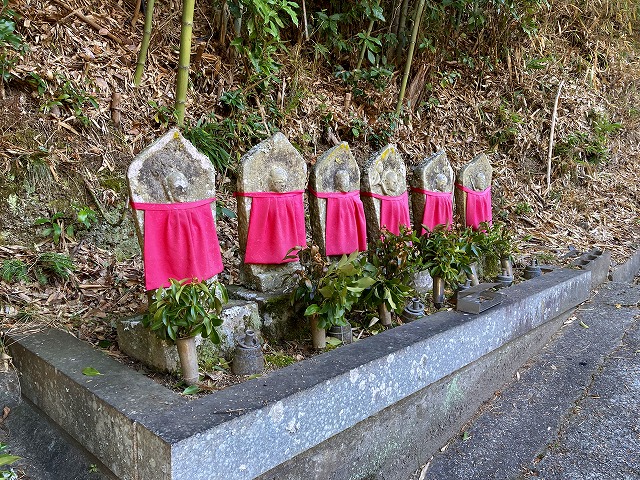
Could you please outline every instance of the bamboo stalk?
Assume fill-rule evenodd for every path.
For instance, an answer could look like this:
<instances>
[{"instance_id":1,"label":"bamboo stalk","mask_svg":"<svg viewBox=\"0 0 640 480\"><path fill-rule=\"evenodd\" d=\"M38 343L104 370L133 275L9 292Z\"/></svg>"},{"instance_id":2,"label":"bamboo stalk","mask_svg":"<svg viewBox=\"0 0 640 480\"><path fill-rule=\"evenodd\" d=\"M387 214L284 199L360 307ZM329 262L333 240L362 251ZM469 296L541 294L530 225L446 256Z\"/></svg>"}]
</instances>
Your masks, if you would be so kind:
<instances>
[{"instance_id":1,"label":"bamboo stalk","mask_svg":"<svg viewBox=\"0 0 640 480\"><path fill-rule=\"evenodd\" d=\"M407 0L403 0L401 7L400 15L398 23L397 33L397 37L398 43L395 50L395 58L400 57L402 50L402 45L400 41L400 36L404 31L406 27L406 19L408 15L408 11L409 1Z\"/></svg>"},{"instance_id":2,"label":"bamboo stalk","mask_svg":"<svg viewBox=\"0 0 640 480\"><path fill-rule=\"evenodd\" d=\"M302 0L303 18L304 29L304 33L305 41L308 41L309 39L308 25L306 7L305 0Z\"/></svg>"},{"instance_id":3,"label":"bamboo stalk","mask_svg":"<svg viewBox=\"0 0 640 480\"><path fill-rule=\"evenodd\" d=\"M137 22L141 7L142 1L143 0L137 0L134 8L134 12L130 23L133 28Z\"/></svg>"},{"instance_id":4,"label":"bamboo stalk","mask_svg":"<svg viewBox=\"0 0 640 480\"><path fill-rule=\"evenodd\" d=\"M364 57L367 48L366 45L366 40L365 38L365 43L362 48L356 68L356 70L360 70ZM373 29L374 24L374 20L370 20L370 22L367 30L366 37L368 39Z\"/></svg>"},{"instance_id":5,"label":"bamboo stalk","mask_svg":"<svg viewBox=\"0 0 640 480\"><path fill-rule=\"evenodd\" d=\"M145 13L145 18L143 34L140 50L138 56L136 70L134 76L134 85L139 87L141 80L142 74L144 70L151 34L154 3L155 0L147 0L147 3Z\"/></svg>"},{"instance_id":6,"label":"bamboo stalk","mask_svg":"<svg viewBox=\"0 0 640 480\"><path fill-rule=\"evenodd\" d=\"M179 63L176 84L176 94L175 109L178 126L182 127L184 123L186 94L188 85L191 48L191 42L195 0L184 0L182 15L182 23L180 45Z\"/></svg>"},{"instance_id":7,"label":"bamboo stalk","mask_svg":"<svg viewBox=\"0 0 640 480\"><path fill-rule=\"evenodd\" d=\"M547 192L550 192L551 176L552 158L555 127L557 120L557 112L560 95L564 83L564 79L559 84L558 88L554 103L551 124L550 134L548 150L547 167Z\"/></svg>"},{"instance_id":8,"label":"bamboo stalk","mask_svg":"<svg viewBox=\"0 0 640 480\"><path fill-rule=\"evenodd\" d=\"M425 3L425 0L420 0L414 15L412 34L408 52L399 95L396 111L396 115L400 115L402 108L405 93L408 79L411 68L416 41L420 23Z\"/></svg>"},{"instance_id":9,"label":"bamboo stalk","mask_svg":"<svg viewBox=\"0 0 640 480\"><path fill-rule=\"evenodd\" d=\"M227 30L228 16L228 6L225 1L222 6L220 29L219 42L221 46L224 46L225 44Z\"/></svg>"},{"instance_id":10,"label":"bamboo stalk","mask_svg":"<svg viewBox=\"0 0 640 480\"><path fill-rule=\"evenodd\" d=\"M399 20L399 10L401 6L400 4L400 0L394 0L392 6L392 15L390 25L390 33L396 35L398 34Z\"/></svg>"}]
</instances>

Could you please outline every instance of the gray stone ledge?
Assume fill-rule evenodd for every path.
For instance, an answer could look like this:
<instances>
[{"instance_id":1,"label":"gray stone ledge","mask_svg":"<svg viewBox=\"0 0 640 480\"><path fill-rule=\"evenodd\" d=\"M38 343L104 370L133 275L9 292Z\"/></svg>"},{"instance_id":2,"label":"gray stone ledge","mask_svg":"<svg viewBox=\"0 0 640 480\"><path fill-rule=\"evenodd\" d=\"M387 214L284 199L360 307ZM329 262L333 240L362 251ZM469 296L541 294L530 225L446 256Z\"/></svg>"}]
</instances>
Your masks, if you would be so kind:
<instances>
[{"instance_id":1,"label":"gray stone ledge","mask_svg":"<svg viewBox=\"0 0 640 480\"><path fill-rule=\"evenodd\" d=\"M640 249L638 249L631 258L624 263L613 267L609 279L614 282L618 282L631 283L640 270Z\"/></svg>"},{"instance_id":2,"label":"gray stone ledge","mask_svg":"<svg viewBox=\"0 0 640 480\"><path fill-rule=\"evenodd\" d=\"M36 334L11 347L23 377L24 394L69 431L68 423L77 430L70 433L121 478L155 479L248 479L256 477L374 416L464 368L573 308L588 298L592 279L590 271L558 269L542 276L502 290L508 296L503 303L478 315L443 312L394 329L193 401L187 401L138 374L120 372L120 365L61 331ZM70 413L82 419L104 416L109 423L114 416L124 427L105 431L99 422L86 420L69 421ZM106 374L99 377L83 377L79 371L88 365ZM88 436L78 431L78 424L93 433Z\"/></svg>"},{"instance_id":3,"label":"gray stone ledge","mask_svg":"<svg viewBox=\"0 0 640 480\"><path fill-rule=\"evenodd\" d=\"M592 276L591 285L591 289L594 289L604 282L608 280L609 273L611 262L611 252L598 249L593 249L579 256L573 263L573 265L585 270L589 270Z\"/></svg>"}]
</instances>

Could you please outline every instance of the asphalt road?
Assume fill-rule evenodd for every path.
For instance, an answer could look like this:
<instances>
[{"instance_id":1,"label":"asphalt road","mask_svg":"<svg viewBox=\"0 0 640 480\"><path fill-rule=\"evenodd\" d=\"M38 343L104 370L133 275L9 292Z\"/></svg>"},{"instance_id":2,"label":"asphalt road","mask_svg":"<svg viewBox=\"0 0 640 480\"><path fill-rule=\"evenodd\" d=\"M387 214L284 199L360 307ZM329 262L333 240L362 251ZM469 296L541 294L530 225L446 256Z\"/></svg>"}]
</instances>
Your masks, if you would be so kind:
<instances>
[{"instance_id":1,"label":"asphalt road","mask_svg":"<svg viewBox=\"0 0 640 480\"><path fill-rule=\"evenodd\" d=\"M636 284L610 283L602 285L589 302L580 306L546 347L517 372L512 382L496 393L495 397L484 405L472 421L427 464L414 473L410 480L499 480L513 479L580 480L623 480L640 479L640 286L636 277Z\"/></svg>"}]
</instances>

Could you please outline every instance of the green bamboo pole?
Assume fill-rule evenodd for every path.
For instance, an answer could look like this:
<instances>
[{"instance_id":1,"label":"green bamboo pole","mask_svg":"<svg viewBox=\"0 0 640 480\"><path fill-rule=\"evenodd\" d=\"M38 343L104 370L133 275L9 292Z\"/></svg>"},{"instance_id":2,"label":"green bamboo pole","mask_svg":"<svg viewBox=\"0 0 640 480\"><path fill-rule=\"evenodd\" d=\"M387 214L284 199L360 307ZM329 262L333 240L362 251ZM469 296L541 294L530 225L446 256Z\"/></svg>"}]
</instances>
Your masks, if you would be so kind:
<instances>
[{"instance_id":1,"label":"green bamboo pole","mask_svg":"<svg viewBox=\"0 0 640 480\"><path fill-rule=\"evenodd\" d=\"M401 36L404 32L406 27L406 20L408 13L409 0L403 0L401 7L400 17L398 22L397 37L398 43L395 49L393 59L399 59L401 55L403 49L403 45L401 41Z\"/></svg>"},{"instance_id":2,"label":"green bamboo pole","mask_svg":"<svg viewBox=\"0 0 640 480\"><path fill-rule=\"evenodd\" d=\"M182 15L182 23L180 45L179 63L176 84L176 90L175 111L178 126L183 126L184 122L186 94L188 85L191 48L191 42L195 0L184 0Z\"/></svg>"},{"instance_id":3,"label":"green bamboo pole","mask_svg":"<svg viewBox=\"0 0 640 480\"><path fill-rule=\"evenodd\" d=\"M411 68L415 46L420 23L421 21L425 0L420 0L414 15L412 34L403 76L396 111L396 115L400 115L402 108L405 93L408 79Z\"/></svg>"},{"instance_id":4,"label":"green bamboo pole","mask_svg":"<svg viewBox=\"0 0 640 480\"><path fill-rule=\"evenodd\" d=\"M359 59L356 68L356 70L360 70L363 61L367 48L366 43L366 39L368 39L372 32L374 24L374 20L370 20L370 21L366 35L365 43L364 44L360 53Z\"/></svg>"},{"instance_id":5,"label":"green bamboo pole","mask_svg":"<svg viewBox=\"0 0 640 480\"><path fill-rule=\"evenodd\" d=\"M145 12L145 18L143 34L140 51L138 56L136 70L134 76L134 84L136 87L140 85L142 74L144 70L150 39L152 26L152 22L154 3L155 0L147 0Z\"/></svg>"}]
</instances>

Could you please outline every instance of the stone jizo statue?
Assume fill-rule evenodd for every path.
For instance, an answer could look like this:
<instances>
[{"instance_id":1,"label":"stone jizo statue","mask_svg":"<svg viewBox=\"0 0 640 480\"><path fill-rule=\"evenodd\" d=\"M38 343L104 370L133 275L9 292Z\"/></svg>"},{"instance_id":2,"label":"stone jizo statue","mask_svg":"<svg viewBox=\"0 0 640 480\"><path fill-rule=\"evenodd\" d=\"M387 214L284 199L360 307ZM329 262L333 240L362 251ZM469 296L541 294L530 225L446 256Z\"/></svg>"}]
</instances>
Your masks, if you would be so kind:
<instances>
[{"instance_id":1,"label":"stone jizo statue","mask_svg":"<svg viewBox=\"0 0 640 480\"><path fill-rule=\"evenodd\" d=\"M136 229L143 252L146 290L169 286L170 277L179 280L196 278L200 280L208 280L224 270L215 225L215 171L209 159L200 153L174 128L138 155L128 169L128 182Z\"/></svg>"},{"instance_id":2,"label":"stone jizo statue","mask_svg":"<svg viewBox=\"0 0 640 480\"><path fill-rule=\"evenodd\" d=\"M345 141L326 152L319 158L311 171L309 185L311 222L314 242L319 246L322 254L329 256L337 256L354 252L366 250L366 224L363 206L359 196L360 182L360 174L356 161Z\"/></svg>"},{"instance_id":3,"label":"stone jizo statue","mask_svg":"<svg viewBox=\"0 0 640 480\"><path fill-rule=\"evenodd\" d=\"M280 288L286 276L294 270L286 265L297 260L295 252L289 252L296 247L304 247L306 243L306 234L303 195L306 184L306 164L300 154L280 132L253 148L242 157L237 187L239 240L243 264L241 272L243 283L252 288L262 291L276 290Z\"/></svg>"},{"instance_id":4,"label":"stone jizo statue","mask_svg":"<svg viewBox=\"0 0 640 480\"><path fill-rule=\"evenodd\" d=\"M491 190L492 172L492 168L485 154L480 154L462 168L458 176L458 180L456 184L456 203L461 206L461 210L462 220L466 226L470 226L476 230L482 222L492 223L492 217Z\"/></svg>"},{"instance_id":5,"label":"stone jizo statue","mask_svg":"<svg viewBox=\"0 0 640 480\"><path fill-rule=\"evenodd\" d=\"M363 171L361 194L367 220L367 229L369 241L379 238L383 228L394 234L399 235L400 225L411 226L408 204L408 198L406 182L406 168L400 155L394 145L389 145L373 155L365 165Z\"/></svg>"},{"instance_id":6,"label":"stone jizo statue","mask_svg":"<svg viewBox=\"0 0 640 480\"><path fill-rule=\"evenodd\" d=\"M432 231L437 225L453 225L453 191L454 185L453 170L444 151L440 151L425 159L422 163L415 167L412 183L412 201L415 229L424 235L427 230Z\"/></svg>"}]
</instances>

